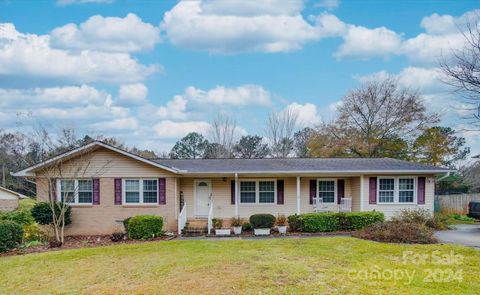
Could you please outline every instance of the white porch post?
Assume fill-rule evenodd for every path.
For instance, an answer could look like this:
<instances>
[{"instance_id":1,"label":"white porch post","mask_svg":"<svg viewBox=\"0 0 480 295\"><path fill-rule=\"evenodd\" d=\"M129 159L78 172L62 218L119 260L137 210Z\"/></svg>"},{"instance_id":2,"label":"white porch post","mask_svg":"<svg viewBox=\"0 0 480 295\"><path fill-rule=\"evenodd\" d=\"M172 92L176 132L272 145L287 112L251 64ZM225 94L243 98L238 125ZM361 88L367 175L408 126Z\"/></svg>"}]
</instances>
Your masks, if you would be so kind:
<instances>
[{"instance_id":1,"label":"white porch post","mask_svg":"<svg viewBox=\"0 0 480 295\"><path fill-rule=\"evenodd\" d=\"M238 204L239 200L238 193L239 189L238 182L238 173L235 173L235 216L239 217Z\"/></svg>"},{"instance_id":2,"label":"white porch post","mask_svg":"<svg viewBox=\"0 0 480 295\"><path fill-rule=\"evenodd\" d=\"M174 201L175 207L175 218L178 219L178 214L179 198L177 194L177 191L178 179L179 178L175 177L174 193L175 203Z\"/></svg>"},{"instance_id":3,"label":"white porch post","mask_svg":"<svg viewBox=\"0 0 480 295\"><path fill-rule=\"evenodd\" d=\"M296 179L296 200L297 214L300 214L300 176L297 176Z\"/></svg>"},{"instance_id":4,"label":"white porch post","mask_svg":"<svg viewBox=\"0 0 480 295\"><path fill-rule=\"evenodd\" d=\"M360 211L364 211L364 175L361 175L360 178Z\"/></svg>"}]
</instances>

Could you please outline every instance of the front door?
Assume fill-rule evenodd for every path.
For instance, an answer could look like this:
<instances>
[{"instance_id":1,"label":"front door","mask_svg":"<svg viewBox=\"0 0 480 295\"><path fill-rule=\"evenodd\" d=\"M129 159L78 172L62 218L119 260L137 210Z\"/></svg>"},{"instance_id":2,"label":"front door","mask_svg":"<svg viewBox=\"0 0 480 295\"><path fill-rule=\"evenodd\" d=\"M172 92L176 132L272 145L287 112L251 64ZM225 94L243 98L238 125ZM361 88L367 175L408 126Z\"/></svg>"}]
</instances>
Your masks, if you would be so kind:
<instances>
[{"instance_id":1,"label":"front door","mask_svg":"<svg viewBox=\"0 0 480 295\"><path fill-rule=\"evenodd\" d=\"M211 192L211 181L209 180L195 180L195 211L195 215L199 217L206 217L208 216L209 206L208 208L209 203L209 199Z\"/></svg>"}]
</instances>

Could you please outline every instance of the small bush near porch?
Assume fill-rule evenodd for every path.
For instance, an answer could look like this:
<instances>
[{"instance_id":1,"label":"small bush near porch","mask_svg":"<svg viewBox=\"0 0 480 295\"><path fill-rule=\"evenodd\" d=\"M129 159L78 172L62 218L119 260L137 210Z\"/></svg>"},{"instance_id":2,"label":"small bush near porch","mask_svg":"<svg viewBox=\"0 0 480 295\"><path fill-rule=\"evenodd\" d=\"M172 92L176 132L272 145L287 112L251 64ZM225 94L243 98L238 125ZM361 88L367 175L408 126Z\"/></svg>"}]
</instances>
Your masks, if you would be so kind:
<instances>
[{"instance_id":1,"label":"small bush near porch","mask_svg":"<svg viewBox=\"0 0 480 295\"><path fill-rule=\"evenodd\" d=\"M321 238L242 240L200 240L157 242L58 251L20 256L0 257L0 294L246 294L468 294L478 294L480 270L480 250L450 245L408 245L386 244L344 237ZM424 264L419 264L415 257L431 257L432 253L439 255L459 254L463 259L460 264L435 264L431 258L426 259ZM450 270L454 272L462 271L462 276L448 282L447 275ZM435 278L443 281L431 281L428 269L441 273ZM411 281L407 276L391 278L391 272L413 275ZM369 276L375 272L380 272L381 277Z\"/></svg>"}]
</instances>

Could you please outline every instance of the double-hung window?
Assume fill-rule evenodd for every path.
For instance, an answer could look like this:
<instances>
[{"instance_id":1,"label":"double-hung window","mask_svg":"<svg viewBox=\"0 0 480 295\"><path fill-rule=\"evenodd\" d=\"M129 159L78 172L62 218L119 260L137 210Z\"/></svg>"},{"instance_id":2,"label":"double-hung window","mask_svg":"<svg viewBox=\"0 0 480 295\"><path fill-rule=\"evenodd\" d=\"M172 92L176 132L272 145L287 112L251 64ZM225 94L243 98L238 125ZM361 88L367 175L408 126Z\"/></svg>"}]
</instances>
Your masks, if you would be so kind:
<instances>
[{"instance_id":1,"label":"double-hung window","mask_svg":"<svg viewBox=\"0 0 480 295\"><path fill-rule=\"evenodd\" d=\"M92 204L93 196L93 185L91 179L60 179L58 185L60 201L65 202L71 204Z\"/></svg>"},{"instance_id":2,"label":"double-hung window","mask_svg":"<svg viewBox=\"0 0 480 295\"><path fill-rule=\"evenodd\" d=\"M276 195L276 184L275 180L247 180L243 181L240 181L240 188L239 186L240 194L240 203L245 204L270 204L275 203Z\"/></svg>"},{"instance_id":3,"label":"double-hung window","mask_svg":"<svg viewBox=\"0 0 480 295\"><path fill-rule=\"evenodd\" d=\"M158 201L158 180L154 179L124 179L124 204L156 204Z\"/></svg>"},{"instance_id":4,"label":"double-hung window","mask_svg":"<svg viewBox=\"0 0 480 295\"><path fill-rule=\"evenodd\" d=\"M335 203L336 195L337 194L336 189L336 180L318 180L318 198L321 198L323 203Z\"/></svg>"},{"instance_id":5,"label":"double-hung window","mask_svg":"<svg viewBox=\"0 0 480 295\"><path fill-rule=\"evenodd\" d=\"M414 203L416 196L416 178L412 177L378 177L378 203Z\"/></svg>"}]
</instances>

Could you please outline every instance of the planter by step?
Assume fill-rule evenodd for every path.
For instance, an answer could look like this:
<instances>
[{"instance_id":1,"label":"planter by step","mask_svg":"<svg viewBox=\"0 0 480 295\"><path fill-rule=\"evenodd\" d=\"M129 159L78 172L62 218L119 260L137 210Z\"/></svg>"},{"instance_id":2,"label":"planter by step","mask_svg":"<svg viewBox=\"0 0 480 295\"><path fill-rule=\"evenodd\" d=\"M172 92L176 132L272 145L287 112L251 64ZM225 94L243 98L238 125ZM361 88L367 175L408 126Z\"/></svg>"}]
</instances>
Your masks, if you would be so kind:
<instances>
[{"instance_id":1,"label":"planter by step","mask_svg":"<svg viewBox=\"0 0 480 295\"><path fill-rule=\"evenodd\" d=\"M237 227L233 227L234 234L236 235L240 235L242 231L242 226L235 226Z\"/></svg>"},{"instance_id":2,"label":"planter by step","mask_svg":"<svg viewBox=\"0 0 480 295\"><path fill-rule=\"evenodd\" d=\"M270 229L268 228L255 228L254 230L254 234L257 236L266 236L270 235Z\"/></svg>"},{"instance_id":3,"label":"planter by step","mask_svg":"<svg viewBox=\"0 0 480 295\"><path fill-rule=\"evenodd\" d=\"M229 236L231 233L231 229L229 228L227 229L215 229L215 235L220 236Z\"/></svg>"},{"instance_id":4,"label":"planter by step","mask_svg":"<svg viewBox=\"0 0 480 295\"><path fill-rule=\"evenodd\" d=\"M284 226L278 226L278 230L280 234L286 234L287 230L287 226L283 225Z\"/></svg>"}]
</instances>

